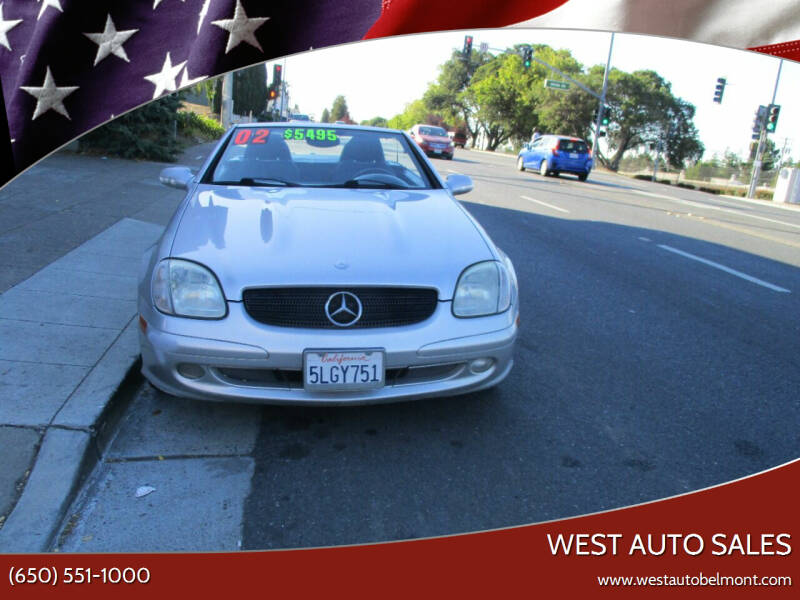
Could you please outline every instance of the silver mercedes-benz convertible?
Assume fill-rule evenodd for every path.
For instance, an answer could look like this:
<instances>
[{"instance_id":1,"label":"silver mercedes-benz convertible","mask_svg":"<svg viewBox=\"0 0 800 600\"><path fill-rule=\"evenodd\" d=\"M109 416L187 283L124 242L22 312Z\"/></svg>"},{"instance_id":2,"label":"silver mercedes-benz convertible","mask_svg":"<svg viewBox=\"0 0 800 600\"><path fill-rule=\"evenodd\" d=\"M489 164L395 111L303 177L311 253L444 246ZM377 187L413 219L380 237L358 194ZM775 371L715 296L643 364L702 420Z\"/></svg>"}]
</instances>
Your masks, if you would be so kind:
<instances>
[{"instance_id":1,"label":"silver mercedes-benz convertible","mask_svg":"<svg viewBox=\"0 0 800 600\"><path fill-rule=\"evenodd\" d=\"M162 183L188 191L159 241L143 257L138 303L143 375L157 388L174 396L223 401L333 405L385 402L465 393L491 387L505 378L511 369L519 314L516 276L511 262L454 196L472 190L471 178L457 173L442 179L406 133L388 129L304 122L249 124L231 128L196 175L185 167L169 167L160 174Z\"/></svg>"}]
</instances>

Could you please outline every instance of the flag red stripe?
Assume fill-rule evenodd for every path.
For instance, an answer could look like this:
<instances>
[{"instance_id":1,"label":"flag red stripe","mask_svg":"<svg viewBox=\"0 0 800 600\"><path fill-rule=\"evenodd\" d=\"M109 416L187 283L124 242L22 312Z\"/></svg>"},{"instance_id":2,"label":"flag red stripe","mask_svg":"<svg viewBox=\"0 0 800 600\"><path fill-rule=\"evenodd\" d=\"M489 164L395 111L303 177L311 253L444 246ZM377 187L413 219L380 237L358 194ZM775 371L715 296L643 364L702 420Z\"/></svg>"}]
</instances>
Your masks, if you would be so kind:
<instances>
[{"instance_id":1,"label":"flag red stripe","mask_svg":"<svg viewBox=\"0 0 800 600\"><path fill-rule=\"evenodd\" d=\"M381 15L365 36L366 39L402 34L474 27L488 28L505 26L540 16L563 4L568 0L540 0L536 2L510 2L500 3L481 0L465 0L455 3L450 0L384 0Z\"/></svg>"}]
</instances>

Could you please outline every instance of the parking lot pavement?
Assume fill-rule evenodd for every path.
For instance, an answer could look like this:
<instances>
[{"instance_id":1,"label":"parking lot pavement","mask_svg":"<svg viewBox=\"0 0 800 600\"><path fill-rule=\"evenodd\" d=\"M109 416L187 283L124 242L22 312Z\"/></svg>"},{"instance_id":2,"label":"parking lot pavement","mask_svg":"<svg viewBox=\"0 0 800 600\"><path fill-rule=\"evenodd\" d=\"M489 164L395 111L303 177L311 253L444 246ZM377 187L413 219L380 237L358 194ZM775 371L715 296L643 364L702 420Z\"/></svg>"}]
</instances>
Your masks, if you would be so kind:
<instances>
[{"instance_id":1,"label":"parking lot pavement","mask_svg":"<svg viewBox=\"0 0 800 600\"><path fill-rule=\"evenodd\" d=\"M87 156L60 152L35 166L0 191L0 445L3 451L0 473L0 552L38 552L47 549L54 527L60 522L73 491L98 454L97 441L105 423L113 418L107 406L138 356L136 325L136 284L142 252L157 240L183 194L160 185L156 177L165 164ZM189 148L178 162L198 167L212 146L208 144Z\"/></svg>"}]
</instances>

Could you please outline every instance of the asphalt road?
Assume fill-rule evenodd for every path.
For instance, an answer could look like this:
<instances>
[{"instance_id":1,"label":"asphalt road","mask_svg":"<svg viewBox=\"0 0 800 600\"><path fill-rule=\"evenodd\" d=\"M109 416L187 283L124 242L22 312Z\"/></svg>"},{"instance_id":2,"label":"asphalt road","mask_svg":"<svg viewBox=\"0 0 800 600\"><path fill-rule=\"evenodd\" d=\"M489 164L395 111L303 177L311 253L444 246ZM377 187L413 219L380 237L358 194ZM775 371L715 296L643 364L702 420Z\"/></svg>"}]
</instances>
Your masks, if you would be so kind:
<instances>
[{"instance_id":1,"label":"asphalt road","mask_svg":"<svg viewBox=\"0 0 800 600\"><path fill-rule=\"evenodd\" d=\"M525 524L620 507L707 487L779 465L800 455L800 310L800 212L596 173L584 184L571 177L549 178L516 171L511 158L462 150L454 161L434 161L441 172L471 174L476 186L464 203L514 262L520 280L522 321L514 371L498 388L462 397L369 407L307 409L206 404L170 398L145 385L136 391L114 444L74 506L58 547L65 551L235 550L320 546L407 539Z\"/></svg>"}]
</instances>

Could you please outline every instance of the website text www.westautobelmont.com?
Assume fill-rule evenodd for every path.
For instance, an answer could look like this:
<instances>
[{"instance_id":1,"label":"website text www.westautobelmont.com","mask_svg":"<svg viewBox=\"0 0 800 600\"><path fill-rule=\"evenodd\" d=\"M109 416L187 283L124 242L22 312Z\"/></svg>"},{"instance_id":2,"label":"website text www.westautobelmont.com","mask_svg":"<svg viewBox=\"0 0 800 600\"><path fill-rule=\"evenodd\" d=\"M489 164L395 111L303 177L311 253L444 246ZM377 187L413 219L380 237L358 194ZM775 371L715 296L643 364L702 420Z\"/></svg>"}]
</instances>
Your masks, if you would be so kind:
<instances>
[{"instance_id":1,"label":"website text www.westautobelmont.com","mask_svg":"<svg viewBox=\"0 0 800 600\"><path fill-rule=\"evenodd\" d=\"M667 574L643 576L597 576L597 584L602 587L755 587L792 587L792 580L790 576L777 576L773 575L765 576L756 574L746 575L722 575L718 572L711 576L701 573L695 575L685 574L675 575Z\"/></svg>"}]
</instances>

